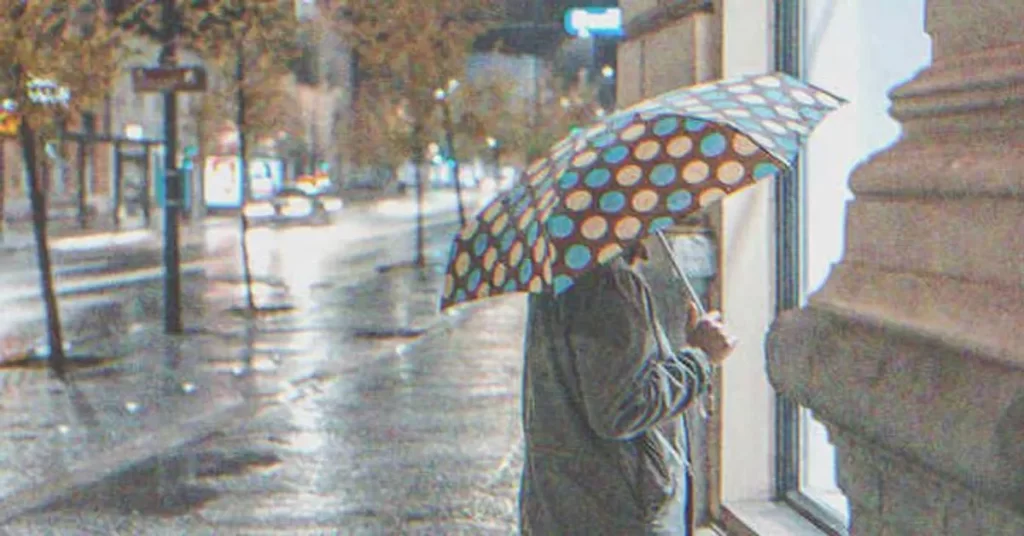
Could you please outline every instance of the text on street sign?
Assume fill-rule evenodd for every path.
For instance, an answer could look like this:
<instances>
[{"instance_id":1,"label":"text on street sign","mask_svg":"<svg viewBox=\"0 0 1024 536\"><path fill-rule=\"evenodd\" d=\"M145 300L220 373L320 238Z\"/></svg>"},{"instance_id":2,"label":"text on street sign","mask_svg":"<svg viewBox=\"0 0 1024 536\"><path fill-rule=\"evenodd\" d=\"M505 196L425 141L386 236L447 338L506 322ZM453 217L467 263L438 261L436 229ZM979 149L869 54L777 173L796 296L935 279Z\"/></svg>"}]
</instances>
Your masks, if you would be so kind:
<instances>
[{"instance_id":1,"label":"text on street sign","mask_svg":"<svg viewBox=\"0 0 1024 536\"><path fill-rule=\"evenodd\" d=\"M185 67L161 67L151 68L141 67L132 69L132 75L133 89L138 92L196 92L205 91L207 84L206 70L197 66L187 66Z\"/></svg>"}]
</instances>

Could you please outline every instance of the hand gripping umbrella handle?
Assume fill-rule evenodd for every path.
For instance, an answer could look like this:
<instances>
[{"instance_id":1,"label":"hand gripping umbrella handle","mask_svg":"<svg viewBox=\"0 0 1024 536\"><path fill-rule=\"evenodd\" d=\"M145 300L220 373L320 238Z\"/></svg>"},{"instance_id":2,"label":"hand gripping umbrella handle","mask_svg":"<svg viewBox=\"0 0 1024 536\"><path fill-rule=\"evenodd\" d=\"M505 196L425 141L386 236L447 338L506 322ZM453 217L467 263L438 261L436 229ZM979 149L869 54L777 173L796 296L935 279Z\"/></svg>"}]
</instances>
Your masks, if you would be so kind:
<instances>
[{"instance_id":1,"label":"hand gripping umbrella handle","mask_svg":"<svg viewBox=\"0 0 1024 536\"><path fill-rule=\"evenodd\" d=\"M686 292L695 305L699 316L704 316L706 312L701 299L696 292L689 279L675 257L673 250L663 232L659 231L656 233L660 243L664 249L670 260L673 270L683 283L685 288ZM710 410L714 405L714 395L711 388L711 377L708 378L708 388L706 392L706 400L700 398L698 401L700 413L702 418L707 419L710 414Z\"/></svg>"}]
</instances>

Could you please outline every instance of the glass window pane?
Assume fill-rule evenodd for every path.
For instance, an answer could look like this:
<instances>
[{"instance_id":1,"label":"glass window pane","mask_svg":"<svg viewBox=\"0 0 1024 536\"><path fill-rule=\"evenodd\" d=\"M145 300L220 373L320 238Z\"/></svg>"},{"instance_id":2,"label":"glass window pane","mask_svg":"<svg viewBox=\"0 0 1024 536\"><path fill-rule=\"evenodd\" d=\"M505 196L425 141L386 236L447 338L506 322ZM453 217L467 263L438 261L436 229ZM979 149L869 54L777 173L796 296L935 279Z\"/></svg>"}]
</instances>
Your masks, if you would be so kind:
<instances>
[{"instance_id":1,"label":"glass window pane","mask_svg":"<svg viewBox=\"0 0 1024 536\"><path fill-rule=\"evenodd\" d=\"M847 499L837 485L835 450L829 439L826 427L814 418L811 411L802 408L800 423L801 436L800 441L800 491L822 506L827 508L846 525L849 520L849 507Z\"/></svg>"}]
</instances>

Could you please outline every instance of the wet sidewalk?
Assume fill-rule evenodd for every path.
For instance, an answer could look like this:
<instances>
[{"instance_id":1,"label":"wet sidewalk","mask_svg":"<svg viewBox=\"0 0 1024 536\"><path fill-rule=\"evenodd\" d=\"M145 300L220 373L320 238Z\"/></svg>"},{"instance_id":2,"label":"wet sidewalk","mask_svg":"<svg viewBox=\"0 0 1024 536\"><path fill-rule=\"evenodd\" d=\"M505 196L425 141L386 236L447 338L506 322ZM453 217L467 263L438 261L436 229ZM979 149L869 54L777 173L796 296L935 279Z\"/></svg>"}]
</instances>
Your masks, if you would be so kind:
<instances>
[{"instance_id":1,"label":"wet sidewalk","mask_svg":"<svg viewBox=\"0 0 1024 536\"><path fill-rule=\"evenodd\" d=\"M435 311L442 277L438 270L397 269L364 281L323 289L317 298L289 312L248 319L226 312L223 300L206 306L208 317L192 324L190 336L173 342L142 325L104 351L132 356L115 366L80 375L71 389L43 380L6 390L0 405L0 449L0 534L227 534L507 534L514 531L519 442L519 395L523 315L521 299L495 300L443 316ZM29 513L30 507L43 505L72 490L71 498L41 512ZM215 288L206 288L205 301L221 300Z\"/></svg>"}]
</instances>

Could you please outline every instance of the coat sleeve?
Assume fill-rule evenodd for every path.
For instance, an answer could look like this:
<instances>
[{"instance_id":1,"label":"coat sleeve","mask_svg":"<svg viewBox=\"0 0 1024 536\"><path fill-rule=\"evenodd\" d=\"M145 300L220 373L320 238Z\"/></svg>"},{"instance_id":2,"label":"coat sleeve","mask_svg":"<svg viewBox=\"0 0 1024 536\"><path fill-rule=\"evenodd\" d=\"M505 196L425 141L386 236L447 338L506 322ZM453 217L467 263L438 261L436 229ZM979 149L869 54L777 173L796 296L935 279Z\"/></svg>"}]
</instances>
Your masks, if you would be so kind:
<instances>
[{"instance_id":1,"label":"coat sleeve","mask_svg":"<svg viewBox=\"0 0 1024 536\"><path fill-rule=\"evenodd\" d=\"M568 340L572 350L589 425L599 436L610 439L629 439L667 419L679 415L705 387L706 356L699 349L687 348L674 354L666 347L660 352L655 328L647 311L647 296L638 275L626 270L615 270L612 277L599 277L593 287L574 294L567 306L570 312Z\"/></svg>"}]
</instances>

